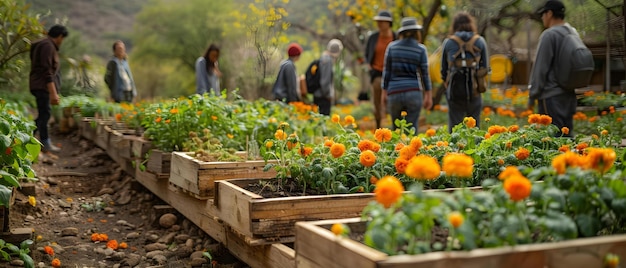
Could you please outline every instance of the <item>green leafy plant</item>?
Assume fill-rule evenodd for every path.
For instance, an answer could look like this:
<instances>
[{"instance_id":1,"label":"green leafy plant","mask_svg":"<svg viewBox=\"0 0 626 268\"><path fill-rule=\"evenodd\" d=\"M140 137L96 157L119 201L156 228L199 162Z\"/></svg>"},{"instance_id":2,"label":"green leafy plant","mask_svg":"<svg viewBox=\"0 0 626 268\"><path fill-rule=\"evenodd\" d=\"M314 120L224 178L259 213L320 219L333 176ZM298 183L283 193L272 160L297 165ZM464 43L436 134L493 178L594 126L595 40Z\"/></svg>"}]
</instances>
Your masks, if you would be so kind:
<instances>
[{"instance_id":1,"label":"green leafy plant","mask_svg":"<svg viewBox=\"0 0 626 268\"><path fill-rule=\"evenodd\" d=\"M12 256L16 256L20 258L24 263L24 267L31 268L35 267L33 259L29 255L30 251L30 247L34 242L31 240L25 240L21 242L19 247L13 244L5 242L4 240L0 239L0 253L5 261L10 261Z\"/></svg>"}]
</instances>

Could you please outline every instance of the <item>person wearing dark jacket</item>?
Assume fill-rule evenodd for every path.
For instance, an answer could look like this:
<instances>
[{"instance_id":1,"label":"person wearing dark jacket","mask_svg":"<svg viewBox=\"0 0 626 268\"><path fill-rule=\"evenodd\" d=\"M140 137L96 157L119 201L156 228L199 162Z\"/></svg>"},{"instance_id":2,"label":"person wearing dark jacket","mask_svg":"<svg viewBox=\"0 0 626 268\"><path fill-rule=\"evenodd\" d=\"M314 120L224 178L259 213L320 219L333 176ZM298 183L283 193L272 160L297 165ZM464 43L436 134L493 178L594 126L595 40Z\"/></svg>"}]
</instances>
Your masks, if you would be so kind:
<instances>
[{"instance_id":1,"label":"person wearing dark jacket","mask_svg":"<svg viewBox=\"0 0 626 268\"><path fill-rule=\"evenodd\" d=\"M281 62L279 71L273 89L274 98L277 100L283 101L287 103L299 101L301 100L301 95L299 87L300 85L297 71L295 66L295 62L298 61L303 50L297 43L293 43L288 46L287 52L289 58Z\"/></svg>"},{"instance_id":2,"label":"person wearing dark jacket","mask_svg":"<svg viewBox=\"0 0 626 268\"><path fill-rule=\"evenodd\" d=\"M384 63L384 59L385 51L388 45L397 38L396 34L392 30L393 19L390 11L382 10L373 18L377 23L378 31L370 35L366 44L365 55L369 68L370 80L372 88L372 99L375 109L374 113L376 122L376 128L381 128L381 121L384 117L386 113L385 105L382 101L381 97L383 93L381 87L381 80Z\"/></svg>"},{"instance_id":3,"label":"person wearing dark jacket","mask_svg":"<svg viewBox=\"0 0 626 268\"><path fill-rule=\"evenodd\" d=\"M49 30L46 37L32 43L30 50L31 69L29 76L29 87L31 94L35 96L37 105L38 115L35 121L40 140L43 145L43 151L48 152L59 152L61 149L53 145L49 137L48 128L48 122L51 116L51 105L59 105L60 99L58 94L61 85L60 76L60 64L58 51L65 37L69 35L66 27L61 25L54 25Z\"/></svg>"},{"instance_id":4,"label":"person wearing dark jacket","mask_svg":"<svg viewBox=\"0 0 626 268\"><path fill-rule=\"evenodd\" d=\"M112 99L117 103L124 102L132 103L137 94L137 92L132 74L127 59L125 44L120 40L114 42L113 47L114 56L109 60L104 80L111 92Z\"/></svg>"},{"instance_id":5,"label":"person wearing dark jacket","mask_svg":"<svg viewBox=\"0 0 626 268\"><path fill-rule=\"evenodd\" d=\"M460 48L457 42L448 37L443 43L443 47L441 65L441 76L444 82L448 104L448 129L450 133L453 127L462 122L465 117L473 117L476 121L477 128L480 123L480 114L482 111L482 99L481 94L477 92L473 92L469 98L457 98L454 94L456 87L453 89L448 81L458 68L449 65L455 61L455 57ZM478 34L474 18L468 12L460 12L454 16L452 25L451 34L456 36L465 42L469 41L473 37ZM486 42L482 36L475 40L474 46L480 50L480 62L478 62L478 67L489 69L488 60L489 59ZM464 88L461 90L466 90L471 87L472 81L467 81ZM467 52L465 57L470 58L475 57L471 53ZM466 79L472 79L469 75Z\"/></svg>"}]
</instances>

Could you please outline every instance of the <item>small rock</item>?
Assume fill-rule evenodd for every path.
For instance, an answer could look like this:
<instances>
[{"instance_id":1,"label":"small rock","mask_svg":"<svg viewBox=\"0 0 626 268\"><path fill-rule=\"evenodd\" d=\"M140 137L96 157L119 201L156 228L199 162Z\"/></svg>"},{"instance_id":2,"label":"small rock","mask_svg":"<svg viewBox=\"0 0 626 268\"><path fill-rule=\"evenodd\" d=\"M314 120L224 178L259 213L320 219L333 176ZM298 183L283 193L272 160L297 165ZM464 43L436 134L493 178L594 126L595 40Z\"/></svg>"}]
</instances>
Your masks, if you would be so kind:
<instances>
[{"instance_id":1,"label":"small rock","mask_svg":"<svg viewBox=\"0 0 626 268\"><path fill-rule=\"evenodd\" d=\"M24 261L23 261L20 259L14 259L10 261L10 265L13 266L24 267Z\"/></svg>"},{"instance_id":2,"label":"small rock","mask_svg":"<svg viewBox=\"0 0 626 268\"><path fill-rule=\"evenodd\" d=\"M174 240L175 235L176 237L176 233L172 232L161 237L157 242L164 244L171 244Z\"/></svg>"},{"instance_id":3,"label":"small rock","mask_svg":"<svg viewBox=\"0 0 626 268\"><path fill-rule=\"evenodd\" d=\"M120 193L119 198L115 201L116 205L125 205L130 203L132 196L127 190L125 190Z\"/></svg>"},{"instance_id":4,"label":"small rock","mask_svg":"<svg viewBox=\"0 0 626 268\"><path fill-rule=\"evenodd\" d=\"M97 196L101 196L106 194L110 195L114 194L114 190L112 188L106 187L104 188L103 188L95 195Z\"/></svg>"},{"instance_id":5,"label":"small rock","mask_svg":"<svg viewBox=\"0 0 626 268\"><path fill-rule=\"evenodd\" d=\"M157 264L162 265L167 263L167 257L163 255L157 255L152 258Z\"/></svg>"},{"instance_id":6,"label":"small rock","mask_svg":"<svg viewBox=\"0 0 626 268\"><path fill-rule=\"evenodd\" d=\"M176 215L169 213L162 215L159 219L159 223L161 227L166 228L166 229L171 227L176 223L178 219L177 219Z\"/></svg>"},{"instance_id":7,"label":"small rock","mask_svg":"<svg viewBox=\"0 0 626 268\"><path fill-rule=\"evenodd\" d=\"M60 211L59 216L63 217L67 217L70 215L66 212L64 211L62 212L61 213Z\"/></svg>"},{"instance_id":8,"label":"small rock","mask_svg":"<svg viewBox=\"0 0 626 268\"><path fill-rule=\"evenodd\" d=\"M115 252L110 256L111 260L116 261L120 261L124 259L125 257L125 253L123 252Z\"/></svg>"},{"instance_id":9,"label":"small rock","mask_svg":"<svg viewBox=\"0 0 626 268\"><path fill-rule=\"evenodd\" d=\"M66 227L68 228L64 228L61 232L61 236L77 236L79 232L79 230L77 228L73 227Z\"/></svg>"},{"instance_id":10,"label":"small rock","mask_svg":"<svg viewBox=\"0 0 626 268\"><path fill-rule=\"evenodd\" d=\"M152 251L159 250L163 250L167 249L167 245L159 243L151 243L153 244L149 244L144 247L146 251L150 252Z\"/></svg>"},{"instance_id":11,"label":"small rock","mask_svg":"<svg viewBox=\"0 0 626 268\"><path fill-rule=\"evenodd\" d=\"M203 258L203 252L205 251L194 251L190 256L191 259L199 258Z\"/></svg>"},{"instance_id":12,"label":"small rock","mask_svg":"<svg viewBox=\"0 0 626 268\"><path fill-rule=\"evenodd\" d=\"M59 199L58 202L59 202L59 206L63 208L70 208L72 207L71 203L67 202L63 200Z\"/></svg>"},{"instance_id":13,"label":"small rock","mask_svg":"<svg viewBox=\"0 0 626 268\"><path fill-rule=\"evenodd\" d=\"M159 250L153 250L155 251L150 251L145 255L146 257L151 259L158 255L161 255L162 257L163 251Z\"/></svg>"},{"instance_id":14,"label":"small rock","mask_svg":"<svg viewBox=\"0 0 626 268\"><path fill-rule=\"evenodd\" d=\"M30 222L34 221L35 219L33 216L29 215L28 215L25 217L25 221Z\"/></svg>"},{"instance_id":15,"label":"small rock","mask_svg":"<svg viewBox=\"0 0 626 268\"><path fill-rule=\"evenodd\" d=\"M132 232L128 234L127 234L125 239L128 240L133 240L139 238L140 234L137 232Z\"/></svg>"},{"instance_id":16,"label":"small rock","mask_svg":"<svg viewBox=\"0 0 626 268\"><path fill-rule=\"evenodd\" d=\"M190 238L185 241L185 246L192 248L194 244L194 243L193 239Z\"/></svg>"},{"instance_id":17,"label":"small rock","mask_svg":"<svg viewBox=\"0 0 626 268\"><path fill-rule=\"evenodd\" d=\"M111 256L111 255L116 252L112 249L108 247L104 250L104 254L107 256Z\"/></svg>"},{"instance_id":18,"label":"small rock","mask_svg":"<svg viewBox=\"0 0 626 268\"><path fill-rule=\"evenodd\" d=\"M131 254L127 257L121 262L121 266L122 265L133 267L137 266L140 262L141 260L141 256L137 254Z\"/></svg>"},{"instance_id":19,"label":"small rock","mask_svg":"<svg viewBox=\"0 0 626 268\"><path fill-rule=\"evenodd\" d=\"M204 264L208 263L208 260L204 258L193 258L190 263L190 266L195 267L203 266Z\"/></svg>"},{"instance_id":20,"label":"small rock","mask_svg":"<svg viewBox=\"0 0 626 268\"><path fill-rule=\"evenodd\" d=\"M115 214L116 212L114 208L110 207L105 207L107 208L103 208L105 209L103 210L105 214Z\"/></svg>"},{"instance_id":21,"label":"small rock","mask_svg":"<svg viewBox=\"0 0 626 268\"><path fill-rule=\"evenodd\" d=\"M158 241L159 237L158 235L154 234L150 234L146 236L146 241L149 242L153 243Z\"/></svg>"}]
</instances>

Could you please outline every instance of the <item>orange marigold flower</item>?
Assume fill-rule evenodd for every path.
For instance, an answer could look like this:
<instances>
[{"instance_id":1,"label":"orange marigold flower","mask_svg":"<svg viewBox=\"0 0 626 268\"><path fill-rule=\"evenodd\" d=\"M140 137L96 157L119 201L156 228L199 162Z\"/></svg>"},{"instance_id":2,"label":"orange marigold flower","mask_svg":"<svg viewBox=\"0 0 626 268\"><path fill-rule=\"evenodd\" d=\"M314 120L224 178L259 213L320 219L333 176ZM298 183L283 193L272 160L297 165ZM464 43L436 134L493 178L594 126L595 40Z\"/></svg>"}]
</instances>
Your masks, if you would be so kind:
<instances>
[{"instance_id":1,"label":"orange marigold flower","mask_svg":"<svg viewBox=\"0 0 626 268\"><path fill-rule=\"evenodd\" d=\"M117 122L121 121L122 117L122 114L120 113L116 113L115 116L116 121L119 121Z\"/></svg>"},{"instance_id":2,"label":"orange marigold flower","mask_svg":"<svg viewBox=\"0 0 626 268\"><path fill-rule=\"evenodd\" d=\"M370 167L374 165L376 162L377 157L376 156L373 151L369 150L368 150L361 152L359 160L361 164L366 167Z\"/></svg>"},{"instance_id":3,"label":"orange marigold flower","mask_svg":"<svg viewBox=\"0 0 626 268\"><path fill-rule=\"evenodd\" d=\"M268 148L268 149L273 147L273 141L267 141L265 144L266 148Z\"/></svg>"},{"instance_id":4,"label":"orange marigold flower","mask_svg":"<svg viewBox=\"0 0 626 268\"><path fill-rule=\"evenodd\" d=\"M115 240L111 240L107 242L106 247L109 248L114 249L112 250L117 250L119 245L118 246L118 242Z\"/></svg>"},{"instance_id":5,"label":"orange marigold flower","mask_svg":"<svg viewBox=\"0 0 626 268\"><path fill-rule=\"evenodd\" d=\"M331 232L337 236L345 234L346 230L346 228L344 224L336 223L331 226Z\"/></svg>"},{"instance_id":6,"label":"orange marigold flower","mask_svg":"<svg viewBox=\"0 0 626 268\"><path fill-rule=\"evenodd\" d=\"M344 118L344 121L346 125L351 125L355 123L355 118L353 116L349 115Z\"/></svg>"},{"instance_id":7,"label":"orange marigold flower","mask_svg":"<svg viewBox=\"0 0 626 268\"><path fill-rule=\"evenodd\" d=\"M616 154L614 150L610 148L587 148L587 154L584 158L582 162L586 169L593 169L603 173L609 170L613 165L616 158Z\"/></svg>"},{"instance_id":8,"label":"orange marigold flower","mask_svg":"<svg viewBox=\"0 0 626 268\"><path fill-rule=\"evenodd\" d=\"M156 123L160 123L162 120L162 118L161 117L157 117L155 120Z\"/></svg>"},{"instance_id":9,"label":"orange marigold flower","mask_svg":"<svg viewBox=\"0 0 626 268\"><path fill-rule=\"evenodd\" d=\"M405 171L405 174L410 177L415 179L426 180L433 180L439 177L441 172L441 168L437 160L431 156L421 155L417 155L410 159Z\"/></svg>"},{"instance_id":10,"label":"orange marigold flower","mask_svg":"<svg viewBox=\"0 0 626 268\"><path fill-rule=\"evenodd\" d=\"M552 118L548 115L540 115L539 122L540 124L545 125L546 125L546 126L551 124L552 122Z\"/></svg>"},{"instance_id":11,"label":"orange marigold flower","mask_svg":"<svg viewBox=\"0 0 626 268\"><path fill-rule=\"evenodd\" d=\"M299 151L300 155L304 156L302 157L306 157L308 156L312 153L313 149L312 147L304 146L305 147L301 147Z\"/></svg>"},{"instance_id":12,"label":"orange marigold flower","mask_svg":"<svg viewBox=\"0 0 626 268\"><path fill-rule=\"evenodd\" d=\"M54 256L55 255L54 250L52 247L48 246L44 246L44 252L49 255L52 256Z\"/></svg>"},{"instance_id":13,"label":"orange marigold flower","mask_svg":"<svg viewBox=\"0 0 626 268\"><path fill-rule=\"evenodd\" d=\"M502 126L497 125L493 125L488 128L488 133L493 136L494 135L499 133L503 133L507 131L507 128L506 128Z\"/></svg>"},{"instance_id":14,"label":"orange marigold flower","mask_svg":"<svg viewBox=\"0 0 626 268\"><path fill-rule=\"evenodd\" d=\"M119 248L121 249L125 249L128 248L128 244L125 242L123 242L119 244Z\"/></svg>"},{"instance_id":15,"label":"orange marigold flower","mask_svg":"<svg viewBox=\"0 0 626 268\"><path fill-rule=\"evenodd\" d=\"M462 214L457 211L453 212L452 211L449 215L448 213L448 222L455 228L457 228L461 226L464 221L464 218Z\"/></svg>"},{"instance_id":16,"label":"orange marigold flower","mask_svg":"<svg viewBox=\"0 0 626 268\"><path fill-rule=\"evenodd\" d=\"M608 135L609 131L608 133L608 130L604 129L606 130L602 130L601 133L601 135L605 136Z\"/></svg>"},{"instance_id":17,"label":"orange marigold flower","mask_svg":"<svg viewBox=\"0 0 626 268\"><path fill-rule=\"evenodd\" d=\"M402 184L396 177L392 176L385 176L377 182L374 192L377 203L378 202L387 208L397 201L401 196L404 189Z\"/></svg>"},{"instance_id":18,"label":"orange marigold flower","mask_svg":"<svg viewBox=\"0 0 626 268\"><path fill-rule=\"evenodd\" d=\"M344 154L345 150L345 145L344 145L340 143L334 143L330 148L330 152L333 157L336 158L340 157Z\"/></svg>"},{"instance_id":19,"label":"orange marigold flower","mask_svg":"<svg viewBox=\"0 0 626 268\"><path fill-rule=\"evenodd\" d=\"M476 127L476 120L472 117L465 117L463 120L463 122L468 128L472 128Z\"/></svg>"},{"instance_id":20,"label":"orange marigold flower","mask_svg":"<svg viewBox=\"0 0 626 268\"><path fill-rule=\"evenodd\" d=\"M463 178L468 178L472 177L473 171L473 158L464 154L460 153L449 153L443 157L442 163L443 161L442 169L447 176L451 176Z\"/></svg>"},{"instance_id":21,"label":"orange marigold flower","mask_svg":"<svg viewBox=\"0 0 626 268\"><path fill-rule=\"evenodd\" d=\"M413 151L418 152L421 147L423 146L423 142L422 142L421 138L417 137L413 137L410 141L409 146Z\"/></svg>"},{"instance_id":22,"label":"orange marigold flower","mask_svg":"<svg viewBox=\"0 0 626 268\"><path fill-rule=\"evenodd\" d=\"M504 165L504 163L505 163L503 159L498 159L497 161L498 165Z\"/></svg>"},{"instance_id":23,"label":"orange marigold flower","mask_svg":"<svg viewBox=\"0 0 626 268\"><path fill-rule=\"evenodd\" d=\"M529 150L523 147L519 147L519 149L514 153L517 159L519 160L523 160L527 159L530 155L530 154Z\"/></svg>"},{"instance_id":24,"label":"orange marigold flower","mask_svg":"<svg viewBox=\"0 0 626 268\"><path fill-rule=\"evenodd\" d=\"M568 127L563 127L562 126L561 131L564 135L568 135L570 130L569 129Z\"/></svg>"},{"instance_id":25,"label":"orange marigold flower","mask_svg":"<svg viewBox=\"0 0 626 268\"><path fill-rule=\"evenodd\" d=\"M510 142L506 142L505 144L505 147L506 149L510 149L512 146L512 142L508 141Z\"/></svg>"},{"instance_id":26,"label":"orange marigold flower","mask_svg":"<svg viewBox=\"0 0 626 268\"><path fill-rule=\"evenodd\" d=\"M564 174L568 167L583 167L584 163L584 159L578 154L570 151L564 153L553 158L551 164L558 174Z\"/></svg>"},{"instance_id":27,"label":"orange marigold flower","mask_svg":"<svg viewBox=\"0 0 626 268\"><path fill-rule=\"evenodd\" d=\"M518 131L519 130L519 126L517 125L511 125L510 127L509 125L508 131L512 133L514 133Z\"/></svg>"},{"instance_id":28,"label":"orange marigold flower","mask_svg":"<svg viewBox=\"0 0 626 268\"><path fill-rule=\"evenodd\" d=\"M596 140L599 139L599 136L595 134L592 134L591 137Z\"/></svg>"},{"instance_id":29,"label":"orange marigold flower","mask_svg":"<svg viewBox=\"0 0 626 268\"><path fill-rule=\"evenodd\" d=\"M409 161L406 159L401 157L397 157L399 158L396 158L394 165L398 174L405 174Z\"/></svg>"},{"instance_id":30,"label":"orange marigold flower","mask_svg":"<svg viewBox=\"0 0 626 268\"><path fill-rule=\"evenodd\" d=\"M431 128L429 129L425 132L426 136L431 137L432 137L436 134L436 130Z\"/></svg>"},{"instance_id":31,"label":"orange marigold flower","mask_svg":"<svg viewBox=\"0 0 626 268\"><path fill-rule=\"evenodd\" d=\"M286 145L287 145L288 150L290 150L294 148L296 145L297 147L298 142L297 141L293 142L291 141L287 141Z\"/></svg>"},{"instance_id":32,"label":"orange marigold flower","mask_svg":"<svg viewBox=\"0 0 626 268\"><path fill-rule=\"evenodd\" d=\"M327 147L331 148L330 147L334 144L334 141L330 139L326 139L324 142L324 146Z\"/></svg>"},{"instance_id":33,"label":"orange marigold flower","mask_svg":"<svg viewBox=\"0 0 626 268\"><path fill-rule=\"evenodd\" d=\"M505 180L513 176L523 176L521 172L519 171L517 167L513 166L508 166L498 175L498 179L503 180Z\"/></svg>"},{"instance_id":34,"label":"orange marigold flower","mask_svg":"<svg viewBox=\"0 0 626 268\"><path fill-rule=\"evenodd\" d=\"M377 141L379 142L383 142L390 141L392 137L392 133L390 129L386 128L378 128L380 129L376 129L374 134Z\"/></svg>"},{"instance_id":35,"label":"orange marigold flower","mask_svg":"<svg viewBox=\"0 0 626 268\"><path fill-rule=\"evenodd\" d=\"M376 184L378 180L378 178L374 176L371 176L370 179L370 184Z\"/></svg>"},{"instance_id":36,"label":"orange marigold flower","mask_svg":"<svg viewBox=\"0 0 626 268\"><path fill-rule=\"evenodd\" d=\"M516 175L506 179L504 182L504 187L505 191L509 194L511 200L515 201L519 201L525 199L530 195L532 186L531 182L525 177L520 175Z\"/></svg>"},{"instance_id":37,"label":"orange marigold flower","mask_svg":"<svg viewBox=\"0 0 626 268\"><path fill-rule=\"evenodd\" d=\"M398 151L405 147L405 144L404 144L400 142L398 143L397 143L394 149L396 151Z\"/></svg>"},{"instance_id":38,"label":"orange marigold flower","mask_svg":"<svg viewBox=\"0 0 626 268\"><path fill-rule=\"evenodd\" d=\"M177 108L172 108L170 111L171 114L177 114L179 112Z\"/></svg>"},{"instance_id":39,"label":"orange marigold flower","mask_svg":"<svg viewBox=\"0 0 626 268\"><path fill-rule=\"evenodd\" d=\"M408 146L406 146L399 150L399 158L404 158L402 159L408 160L415 156L417 152L418 151L413 150L413 148Z\"/></svg>"},{"instance_id":40,"label":"orange marigold flower","mask_svg":"<svg viewBox=\"0 0 626 268\"><path fill-rule=\"evenodd\" d=\"M280 129L276 130L276 131L274 135L275 138L279 140L285 140L287 138L287 134L281 129Z\"/></svg>"},{"instance_id":41,"label":"orange marigold flower","mask_svg":"<svg viewBox=\"0 0 626 268\"><path fill-rule=\"evenodd\" d=\"M540 115L538 114L530 114L528 117L528 123L531 124L535 124L540 122Z\"/></svg>"},{"instance_id":42,"label":"orange marigold flower","mask_svg":"<svg viewBox=\"0 0 626 268\"><path fill-rule=\"evenodd\" d=\"M337 114L333 114L331 118L331 121L334 123L339 123L340 121L340 116Z\"/></svg>"},{"instance_id":43,"label":"orange marigold flower","mask_svg":"<svg viewBox=\"0 0 626 268\"><path fill-rule=\"evenodd\" d=\"M402 111L401 113L401 117L406 117L407 116L407 112L406 111Z\"/></svg>"},{"instance_id":44,"label":"orange marigold flower","mask_svg":"<svg viewBox=\"0 0 626 268\"><path fill-rule=\"evenodd\" d=\"M357 145L357 146L361 152L372 149L372 141L365 139L367 140L361 140Z\"/></svg>"},{"instance_id":45,"label":"orange marigold flower","mask_svg":"<svg viewBox=\"0 0 626 268\"><path fill-rule=\"evenodd\" d=\"M172 121L169 119L168 119L164 121L166 122L164 123L168 124Z\"/></svg>"},{"instance_id":46,"label":"orange marigold flower","mask_svg":"<svg viewBox=\"0 0 626 268\"><path fill-rule=\"evenodd\" d=\"M58 258L54 258L51 262L51 266L55 268L57 268L61 267L61 262Z\"/></svg>"},{"instance_id":47,"label":"orange marigold flower","mask_svg":"<svg viewBox=\"0 0 626 268\"><path fill-rule=\"evenodd\" d=\"M558 150L562 152L566 152L571 150L570 149L569 145L562 145Z\"/></svg>"},{"instance_id":48,"label":"orange marigold flower","mask_svg":"<svg viewBox=\"0 0 626 268\"><path fill-rule=\"evenodd\" d=\"M486 133L484 136L485 139L487 139L491 138L491 134L490 133Z\"/></svg>"},{"instance_id":49,"label":"orange marigold flower","mask_svg":"<svg viewBox=\"0 0 626 268\"><path fill-rule=\"evenodd\" d=\"M588 146L589 145L585 142L581 142L583 143L579 143L576 147L576 149L580 152L587 148Z\"/></svg>"}]
</instances>

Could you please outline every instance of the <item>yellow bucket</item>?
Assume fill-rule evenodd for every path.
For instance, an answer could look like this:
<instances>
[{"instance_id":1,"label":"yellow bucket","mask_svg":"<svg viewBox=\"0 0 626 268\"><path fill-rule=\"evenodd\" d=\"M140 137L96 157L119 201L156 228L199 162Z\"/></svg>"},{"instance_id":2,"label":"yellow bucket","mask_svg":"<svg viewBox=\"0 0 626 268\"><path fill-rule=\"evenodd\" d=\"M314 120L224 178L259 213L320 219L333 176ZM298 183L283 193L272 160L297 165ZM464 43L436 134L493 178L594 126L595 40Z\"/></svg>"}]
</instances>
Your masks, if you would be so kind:
<instances>
[{"instance_id":1,"label":"yellow bucket","mask_svg":"<svg viewBox=\"0 0 626 268\"><path fill-rule=\"evenodd\" d=\"M437 49L435 52L428 57L429 72L430 78L432 83L439 83L439 84L443 83L443 81L441 75L441 49Z\"/></svg>"},{"instance_id":2,"label":"yellow bucket","mask_svg":"<svg viewBox=\"0 0 626 268\"><path fill-rule=\"evenodd\" d=\"M512 62L506 55L500 54L496 54L491 56L490 55L491 78L491 83L503 83L506 79L506 78L511 76L513 70L513 66Z\"/></svg>"}]
</instances>

